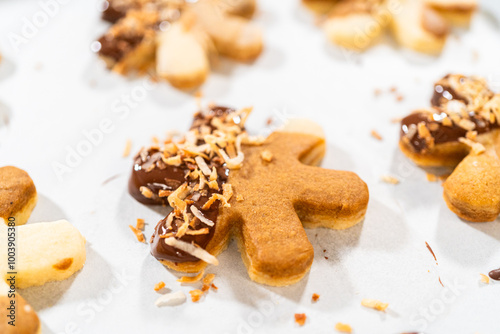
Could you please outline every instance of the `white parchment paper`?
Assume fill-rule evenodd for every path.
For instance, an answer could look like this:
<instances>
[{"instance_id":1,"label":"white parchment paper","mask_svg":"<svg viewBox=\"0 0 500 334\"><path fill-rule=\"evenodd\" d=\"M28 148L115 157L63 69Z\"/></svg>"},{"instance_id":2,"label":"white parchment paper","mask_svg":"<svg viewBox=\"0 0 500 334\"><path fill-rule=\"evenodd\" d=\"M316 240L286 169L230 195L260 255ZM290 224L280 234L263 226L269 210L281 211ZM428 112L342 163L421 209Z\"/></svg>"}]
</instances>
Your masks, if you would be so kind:
<instances>
[{"instance_id":1,"label":"white parchment paper","mask_svg":"<svg viewBox=\"0 0 500 334\"><path fill-rule=\"evenodd\" d=\"M431 59L400 49L389 39L360 56L331 47L309 13L296 1L261 1L256 20L265 30L266 50L253 64L239 64L222 58L202 89L207 101L236 107L255 106L247 128L254 134L270 132L265 121L272 116L277 123L289 116L308 117L322 124L328 137L328 151L322 167L351 170L359 174L370 186L370 205L364 222L343 232L320 229L306 231L316 253L311 272L298 284L280 289L250 282L234 242L219 258L220 265L207 270L216 274L217 293L212 291L198 303L189 302L176 307L155 308L154 302L159 295L152 288L162 279L172 291L193 289L175 282L179 275L166 269L150 256L148 246L137 242L128 227L141 217L147 221L145 234L148 239L157 221L165 215L165 209L144 206L131 199L126 190L132 158L121 157L127 139L132 140L134 153L154 135L161 136L170 130L186 131L196 106L193 96L160 83L150 86L142 79L127 79L108 72L90 49L90 45L108 26L100 20L97 1L68 1L46 10L47 0L5 1L0 1L0 51L5 56L0 66L0 165L13 164L28 171L36 183L40 199L29 223L67 218L86 236L88 259L82 271L65 281L19 291L38 312L45 333L144 333L157 332L258 333L333 332L336 322L350 323L356 333L397 333L422 330L428 333L470 333L493 334L500 333L500 284L480 284L478 275L500 266L500 221L478 224L463 222L446 208L440 184L427 182L424 172L414 167L396 148L400 129L390 121L420 107L428 107L434 81L451 71L486 76L494 89L500 90L500 41L498 23L488 12L479 11L469 30L454 30L442 55ZM391 304L385 314L359 306L362 298L378 299ZM380 182L381 175L393 175L402 181L398 186ZM305 327L294 324L294 313L307 314ZM383 136L382 142L369 136L373 128ZM424 244L428 241L437 256L438 265ZM317 303L310 302L313 292L321 296ZM30 32L26 22L38 23ZM50 13L44 22L40 12ZM377 98L373 92L377 89L383 91ZM71 151L85 152L77 157ZM58 172L61 164L68 168Z\"/></svg>"}]
</instances>

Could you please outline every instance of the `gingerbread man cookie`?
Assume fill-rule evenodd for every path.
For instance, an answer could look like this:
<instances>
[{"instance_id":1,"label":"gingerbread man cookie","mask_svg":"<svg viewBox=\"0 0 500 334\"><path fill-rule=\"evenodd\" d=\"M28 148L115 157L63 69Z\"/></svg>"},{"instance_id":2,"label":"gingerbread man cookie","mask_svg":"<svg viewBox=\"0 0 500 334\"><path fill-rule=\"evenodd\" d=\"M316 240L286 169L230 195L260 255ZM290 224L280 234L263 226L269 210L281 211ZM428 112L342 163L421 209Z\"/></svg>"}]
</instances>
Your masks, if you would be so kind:
<instances>
[{"instance_id":1,"label":"gingerbread man cookie","mask_svg":"<svg viewBox=\"0 0 500 334\"><path fill-rule=\"evenodd\" d=\"M180 143L166 142L164 146L144 149L136 156L129 187L130 193L138 200L147 204L168 203L174 210L158 224L151 239L151 253L166 266L179 271L198 272L208 263L217 264L216 256L224 250L233 235L238 243L251 280L268 285L281 286L296 283L308 272L313 260L313 248L304 231L304 227L326 227L336 229L345 229L361 221L365 214L368 201L367 185L354 173L329 170L316 167L325 153L325 142L320 127L311 122L303 121L272 134L265 140L250 138L243 129L250 110L245 109L237 111L228 108L214 107L207 111L197 113L190 131Z\"/></svg>"},{"instance_id":2,"label":"gingerbread man cookie","mask_svg":"<svg viewBox=\"0 0 500 334\"><path fill-rule=\"evenodd\" d=\"M322 25L329 39L334 43L346 48L361 52L373 45L386 30L390 30L396 41L401 45L419 52L434 54L441 52L452 25L468 25L471 18L477 7L477 0L303 0L304 4L323 17L324 21Z\"/></svg>"},{"instance_id":3,"label":"gingerbread man cookie","mask_svg":"<svg viewBox=\"0 0 500 334\"><path fill-rule=\"evenodd\" d=\"M419 110L404 118L401 123L401 134L400 147L404 154L430 173L440 175L450 175L444 183L444 197L448 207L460 217L473 222L494 221L500 213L500 94L494 94L488 87L484 79L459 75L447 75L434 85L434 94L431 101L432 109Z\"/></svg>"},{"instance_id":4,"label":"gingerbread man cookie","mask_svg":"<svg viewBox=\"0 0 500 334\"><path fill-rule=\"evenodd\" d=\"M18 226L25 223L36 203L37 195L33 182L26 172L15 167L8 166L0 168L0 209L6 224L0 224L0 245L2 260L0 264L0 317L5 320L0 321L0 333L40 333L40 322L35 312L19 294L21 289L45 284L46 282L66 279L82 268L85 262L86 255L85 248L85 240L78 230L65 220L45 223L37 223ZM11 325L6 319L10 319L16 326Z\"/></svg>"},{"instance_id":5,"label":"gingerbread man cookie","mask_svg":"<svg viewBox=\"0 0 500 334\"><path fill-rule=\"evenodd\" d=\"M249 19L255 11L256 4L254 0L202 0L195 2L179 0L107 0L102 18L115 24L96 42L96 51L113 71L124 74L133 71L141 73L152 70L158 76L168 81L174 86L181 89L195 88L204 82L210 71L210 61L216 53L241 61L253 60L261 53L263 46L261 30L251 23Z\"/></svg>"}]
</instances>

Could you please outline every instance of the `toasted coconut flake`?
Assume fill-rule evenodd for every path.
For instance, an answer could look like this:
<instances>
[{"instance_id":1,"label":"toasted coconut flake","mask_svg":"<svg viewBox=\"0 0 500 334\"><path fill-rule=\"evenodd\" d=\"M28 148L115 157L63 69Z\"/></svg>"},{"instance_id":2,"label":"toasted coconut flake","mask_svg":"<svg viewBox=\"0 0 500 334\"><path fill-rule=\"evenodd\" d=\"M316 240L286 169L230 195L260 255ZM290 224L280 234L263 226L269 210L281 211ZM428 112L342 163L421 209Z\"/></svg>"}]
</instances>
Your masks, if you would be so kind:
<instances>
[{"instance_id":1,"label":"toasted coconut flake","mask_svg":"<svg viewBox=\"0 0 500 334\"><path fill-rule=\"evenodd\" d=\"M230 158L223 149L219 149L219 151L226 164L227 168L232 169L237 169L241 168L244 158L244 154L240 151L238 151L237 156L233 158Z\"/></svg>"},{"instance_id":2,"label":"toasted coconut flake","mask_svg":"<svg viewBox=\"0 0 500 334\"><path fill-rule=\"evenodd\" d=\"M166 294L160 297L156 300L155 304L157 307L168 306L173 306L181 304L185 302L187 298L185 294L181 291L176 291L178 292L174 292Z\"/></svg>"},{"instance_id":3,"label":"toasted coconut flake","mask_svg":"<svg viewBox=\"0 0 500 334\"><path fill-rule=\"evenodd\" d=\"M464 118L460 120L458 124L460 127L468 131L470 131L474 130L476 126L475 123L467 119Z\"/></svg>"},{"instance_id":4,"label":"toasted coconut flake","mask_svg":"<svg viewBox=\"0 0 500 334\"><path fill-rule=\"evenodd\" d=\"M172 232L170 232L163 235L160 235L160 238L164 238L163 239L172 237L173 235L174 237L174 233Z\"/></svg>"},{"instance_id":5,"label":"toasted coconut flake","mask_svg":"<svg viewBox=\"0 0 500 334\"><path fill-rule=\"evenodd\" d=\"M361 305L365 307L372 308L378 311L385 311L389 305L388 303L384 303L377 300L371 299L364 299L361 301Z\"/></svg>"},{"instance_id":6,"label":"toasted coconut flake","mask_svg":"<svg viewBox=\"0 0 500 334\"><path fill-rule=\"evenodd\" d=\"M238 194L236 197L236 201L240 202L243 201L244 201L244 196L242 194Z\"/></svg>"},{"instance_id":7,"label":"toasted coconut flake","mask_svg":"<svg viewBox=\"0 0 500 334\"><path fill-rule=\"evenodd\" d=\"M129 225L129 227L132 231L136 237L139 242L145 242L145 239L143 234L142 231L141 231L135 227L131 225Z\"/></svg>"},{"instance_id":8,"label":"toasted coconut flake","mask_svg":"<svg viewBox=\"0 0 500 334\"><path fill-rule=\"evenodd\" d=\"M452 121L449 117L446 117L442 119L442 123L444 127L445 126L452 127L453 126L453 122Z\"/></svg>"},{"instance_id":9,"label":"toasted coconut flake","mask_svg":"<svg viewBox=\"0 0 500 334\"><path fill-rule=\"evenodd\" d=\"M393 184L398 184L400 183L399 179L398 179L395 177L387 175L383 175L381 178L382 181L386 183Z\"/></svg>"},{"instance_id":10,"label":"toasted coconut flake","mask_svg":"<svg viewBox=\"0 0 500 334\"><path fill-rule=\"evenodd\" d=\"M384 139L383 138L376 130L372 130L371 132L371 136L376 139L380 141Z\"/></svg>"},{"instance_id":11,"label":"toasted coconut flake","mask_svg":"<svg viewBox=\"0 0 500 334\"><path fill-rule=\"evenodd\" d=\"M162 281L158 282L154 287L154 290L157 291L158 291L164 288L165 287L165 283Z\"/></svg>"},{"instance_id":12,"label":"toasted coconut flake","mask_svg":"<svg viewBox=\"0 0 500 334\"><path fill-rule=\"evenodd\" d=\"M179 209L180 211L184 211L187 204L183 201L191 191L186 182L179 187L171 194L168 197L168 201L171 207L175 209Z\"/></svg>"},{"instance_id":13,"label":"toasted coconut flake","mask_svg":"<svg viewBox=\"0 0 500 334\"><path fill-rule=\"evenodd\" d=\"M162 157L163 162L168 165L175 166L180 166L182 162L181 156L180 155L176 155L176 156L165 158L166 157Z\"/></svg>"},{"instance_id":14,"label":"toasted coconut flake","mask_svg":"<svg viewBox=\"0 0 500 334\"><path fill-rule=\"evenodd\" d=\"M153 197L153 192L147 187L143 186L142 185L139 189L141 193L144 197L149 198L149 199Z\"/></svg>"},{"instance_id":15,"label":"toasted coconut flake","mask_svg":"<svg viewBox=\"0 0 500 334\"><path fill-rule=\"evenodd\" d=\"M123 152L122 157L128 157L130 154L132 146L132 142L129 138L126 142L125 147Z\"/></svg>"},{"instance_id":16,"label":"toasted coconut flake","mask_svg":"<svg viewBox=\"0 0 500 334\"><path fill-rule=\"evenodd\" d=\"M212 171L209 178L210 181L216 181L218 177L217 171L215 167L214 168L213 166Z\"/></svg>"},{"instance_id":17,"label":"toasted coconut flake","mask_svg":"<svg viewBox=\"0 0 500 334\"><path fill-rule=\"evenodd\" d=\"M214 181L210 181L207 183L210 189L219 190L219 186L216 180L212 180Z\"/></svg>"},{"instance_id":18,"label":"toasted coconut flake","mask_svg":"<svg viewBox=\"0 0 500 334\"><path fill-rule=\"evenodd\" d=\"M214 290L218 290L218 287L212 283L211 286Z\"/></svg>"},{"instance_id":19,"label":"toasted coconut flake","mask_svg":"<svg viewBox=\"0 0 500 334\"><path fill-rule=\"evenodd\" d=\"M335 326L335 328L338 332L347 333L352 333L352 329L350 325L338 322Z\"/></svg>"},{"instance_id":20,"label":"toasted coconut flake","mask_svg":"<svg viewBox=\"0 0 500 334\"><path fill-rule=\"evenodd\" d=\"M186 232L187 235L201 235L210 233L208 228L200 228L202 229L194 230L189 230L189 228Z\"/></svg>"},{"instance_id":21,"label":"toasted coconut flake","mask_svg":"<svg viewBox=\"0 0 500 334\"><path fill-rule=\"evenodd\" d=\"M209 274L208 274L204 277L202 281L203 283L208 285L212 283L215 277L215 274L211 273Z\"/></svg>"},{"instance_id":22,"label":"toasted coconut flake","mask_svg":"<svg viewBox=\"0 0 500 334\"><path fill-rule=\"evenodd\" d=\"M298 313L294 315L295 319L295 322L301 326L303 326L305 324L306 320L307 317L306 317L305 313L299 314Z\"/></svg>"},{"instance_id":23,"label":"toasted coconut flake","mask_svg":"<svg viewBox=\"0 0 500 334\"><path fill-rule=\"evenodd\" d=\"M484 274L480 273L480 278L481 282L485 284L489 284L490 282L490 280L488 276Z\"/></svg>"},{"instance_id":24,"label":"toasted coconut flake","mask_svg":"<svg viewBox=\"0 0 500 334\"><path fill-rule=\"evenodd\" d=\"M260 155L261 155L262 160L266 161L267 162L271 162L273 158L273 154L268 150L263 150L265 151L262 151Z\"/></svg>"},{"instance_id":25,"label":"toasted coconut flake","mask_svg":"<svg viewBox=\"0 0 500 334\"><path fill-rule=\"evenodd\" d=\"M174 213L172 212L168 214L166 222L166 228L167 230L170 229L174 218Z\"/></svg>"},{"instance_id":26,"label":"toasted coconut flake","mask_svg":"<svg viewBox=\"0 0 500 334\"><path fill-rule=\"evenodd\" d=\"M163 157L166 158L173 156L178 152L178 146L174 143L168 143L164 145L163 150Z\"/></svg>"},{"instance_id":27,"label":"toasted coconut flake","mask_svg":"<svg viewBox=\"0 0 500 334\"><path fill-rule=\"evenodd\" d=\"M214 193L207 202L203 205L202 210L206 210L210 208L213 203L217 200L220 200L224 207L230 207L230 205L231 204L227 203L226 199L223 195L215 193Z\"/></svg>"},{"instance_id":28,"label":"toasted coconut flake","mask_svg":"<svg viewBox=\"0 0 500 334\"><path fill-rule=\"evenodd\" d=\"M478 155L484 153L486 150L484 146L481 143L475 142L469 139L461 137L461 138L457 139L460 140L458 141L470 147L472 151L473 154Z\"/></svg>"},{"instance_id":29,"label":"toasted coconut flake","mask_svg":"<svg viewBox=\"0 0 500 334\"><path fill-rule=\"evenodd\" d=\"M412 139L414 137L418 130L417 131L417 126L415 124L411 124L408 128L408 130L405 135L405 138L410 139Z\"/></svg>"},{"instance_id":30,"label":"toasted coconut flake","mask_svg":"<svg viewBox=\"0 0 500 334\"><path fill-rule=\"evenodd\" d=\"M171 195L172 193L172 191L168 190L159 190L158 196L161 197L167 197Z\"/></svg>"},{"instance_id":31,"label":"toasted coconut flake","mask_svg":"<svg viewBox=\"0 0 500 334\"><path fill-rule=\"evenodd\" d=\"M194 289L196 290L192 290L188 293L190 293L192 302L198 302L203 294L203 291L202 291L198 289Z\"/></svg>"},{"instance_id":32,"label":"toasted coconut flake","mask_svg":"<svg viewBox=\"0 0 500 334\"><path fill-rule=\"evenodd\" d=\"M138 218L137 217L136 224L136 228L140 230L143 230L144 229L145 221L144 219Z\"/></svg>"},{"instance_id":33,"label":"toasted coconut flake","mask_svg":"<svg viewBox=\"0 0 500 334\"><path fill-rule=\"evenodd\" d=\"M232 185L228 183L226 183L222 185L223 191L223 197L224 197L226 201L226 205L229 202L233 195Z\"/></svg>"},{"instance_id":34,"label":"toasted coconut flake","mask_svg":"<svg viewBox=\"0 0 500 334\"><path fill-rule=\"evenodd\" d=\"M430 182L435 182L439 179L438 178L437 176L433 174L427 173L426 176L427 176L427 180Z\"/></svg>"},{"instance_id":35,"label":"toasted coconut flake","mask_svg":"<svg viewBox=\"0 0 500 334\"><path fill-rule=\"evenodd\" d=\"M185 234L188 229L189 225L189 221L185 221L178 229L175 235L178 238L182 238Z\"/></svg>"},{"instance_id":36,"label":"toasted coconut flake","mask_svg":"<svg viewBox=\"0 0 500 334\"><path fill-rule=\"evenodd\" d=\"M313 293L312 296L312 298L311 298L313 302L317 302L319 300L320 296L319 294Z\"/></svg>"},{"instance_id":37,"label":"toasted coconut flake","mask_svg":"<svg viewBox=\"0 0 500 334\"><path fill-rule=\"evenodd\" d=\"M242 134L242 143L249 145L259 146L263 144L265 142L266 138L263 136L249 136L245 133L246 134Z\"/></svg>"},{"instance_id":38,"label":"toasted coconut flake","mask_svg":"<svg viewBox=\"0 0 500 334\"><path fill-rule=\"evenodd\" d=\"M214 265L218 265L219 263L216 257L206 251L202 248L198 247L191 243L189 243L173 238L167 238L163 241L168 245L174 247L202 260L207 263Z\"/></svg>"},{"instance_id":39,"label":"toasted coconut flake","mask_svg":"<svg viewBox=\"0 0 500 334\"><path fill-rule=\"evenodd\" d=\"M468 131L466 134L466 138L471 140L474 141L477 139L477 131Z\"/></svg>"},{"instance_id":40,"label":"toasted coconut flake","mask_svg":"<svg viewBox=\"0 0 500 334\"><path fill-rule=\"evenodd\" d=\"M429 123L427 126L430 131L437 131L439 128L439 124L437 123Z\"/></svg>"},{"instance_id":41,"label":"toasted coconut flake","mask_svg":"<svg viewBox=\"0 0 500 334\"><path fill-rule=\"evenodd\" d=\"M195 217L205 224L211 227L214 226L214 222L205 217L201 211L193 205L190 206L191 211Z\"/></svg>"},{"instance_id":42,"label":"toasted coconut flake","mask_svg":"<svg viewBox=\"0 0 500 334\"><path fill-rule=\"evenodd\" d=\"M419 122L417 126L418 134L420 138L426 138L430 136L432 136L431 135L427 127L425 122Z\"/></svg>"},{"instance_id":43,"label":"toasted coconut flake","mask_svg":"<svg viewBox=\"0 0 500 334\"><path fill-rule=\"evenodd\" d=\"M200 281L202 278L204 274L204 270L202 270L195 276L183 276L176 281L179 282L183 284L192 284Z\"/></svg>"},{"instance_id":44,"label":"toasted coconut flake","mask_svg":"<svg viewBox=\"0 0 500 334\"><path fill-rule=\"evenodd\" d=\"M210 176L211 172L211 171L207 164L203 158L199 156L198 156L194 158L199 168L205 176Z\"/></svg>"}]
</instances>

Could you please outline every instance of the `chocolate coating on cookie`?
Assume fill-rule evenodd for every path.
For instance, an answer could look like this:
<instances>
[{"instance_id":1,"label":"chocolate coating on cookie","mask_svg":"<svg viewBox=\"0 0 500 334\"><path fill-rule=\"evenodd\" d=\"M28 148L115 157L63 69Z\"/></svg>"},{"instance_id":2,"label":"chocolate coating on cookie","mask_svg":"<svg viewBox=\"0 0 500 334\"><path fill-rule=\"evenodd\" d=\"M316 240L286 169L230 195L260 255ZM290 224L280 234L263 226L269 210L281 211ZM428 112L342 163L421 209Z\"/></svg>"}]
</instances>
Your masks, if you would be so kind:
<instances>
[{"instance_id":1,"label":"chocolate coating on cookie","mask_svg":"<svg viewBox=\"0 0 500 334\"><path fill-rule=\"evenodd\" d=\"M166 164L163 159L165 154L158 148L150 148L141 151L135 158L131 176L129 182L129 193L138 201L145 204L161 204L168 205L167 195L173 192L186 182L188 187L195 189L199 179L191 179L189 175L198 168L197 164L190 159L186 160L182 157L182 162L176 166ZM217 223L217 218L219 213L220 201L215 201L207 208L203 209L204 206L214 194L222 194L223 185L227 182L229 171L222 159L216 155L206 162L209 169L216 169L218 189L207 188L194 191L185 199L200 211L204 217L213 222L214 226L208 226L198 219L194 219L190 227L194 231L208 227L208 233L200 234L184 234L178 239L186 242L193 243L205 249L212 237ZM151 254L159 260L165 260L175 262L193 262L199 259L163 242L165 235L171 234L176 235L185 221L175 214L169 223L169 215L159 222L151 239ZM233 113L233 109L222 107L213 107L206 113L199 112L195 114L191 130L212 132L216 129L212 122L213 118L221 118ZM195 145L205 145L205 141L198 139ZM193 214L189 205L186 211L187 214ZM150 193L149 197L144 196L144 191ZM235 119L233 123L238 124L239 119Z\"/></svg>"}]
</instances>

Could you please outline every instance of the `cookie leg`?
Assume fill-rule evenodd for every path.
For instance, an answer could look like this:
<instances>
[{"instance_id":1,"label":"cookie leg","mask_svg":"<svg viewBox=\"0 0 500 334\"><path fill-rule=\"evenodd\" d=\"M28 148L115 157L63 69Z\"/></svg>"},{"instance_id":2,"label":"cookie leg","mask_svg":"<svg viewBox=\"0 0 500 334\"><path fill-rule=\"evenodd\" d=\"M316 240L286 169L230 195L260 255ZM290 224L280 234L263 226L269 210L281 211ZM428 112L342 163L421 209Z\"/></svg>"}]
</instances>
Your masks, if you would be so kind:
<instances>
[{"instance_id":1,"label":"cookie leg","mask_svg":"<svg viewBox=\"0 0 500 334\"><path fill-rule=\"evenodd\" d=\"M252 217L248 219L252 222L243 221L235 233L244 263L247 268L250 278L256 282L273 286L285 286L298 282L309 270L313 260L314 252L301 223L293 208L291 203L284 203L277 198L270 201L270 205L257 205ZM280 206L279 215L275 215L276 211L275 206ZM251 198L244 200L251 202ZM289 209L282 209L288 205ZM257 203L262 202L257 199Z\"/></svg>"},{"instance_id":2,"label":"cookie leg","mask_svg":"<svg viewBox=\"0 0 500 334\"><path fill-rule=\"evenodd\" d=\"M443 185L444 189L444 198L449 208L460 217L466 220L474 222L483 222L492 221L496 219L500 213L500 160L499 155L500 149L489 148L487 152L476 156L472 153L461 162Z\"/></svg>"}]
</instances>

